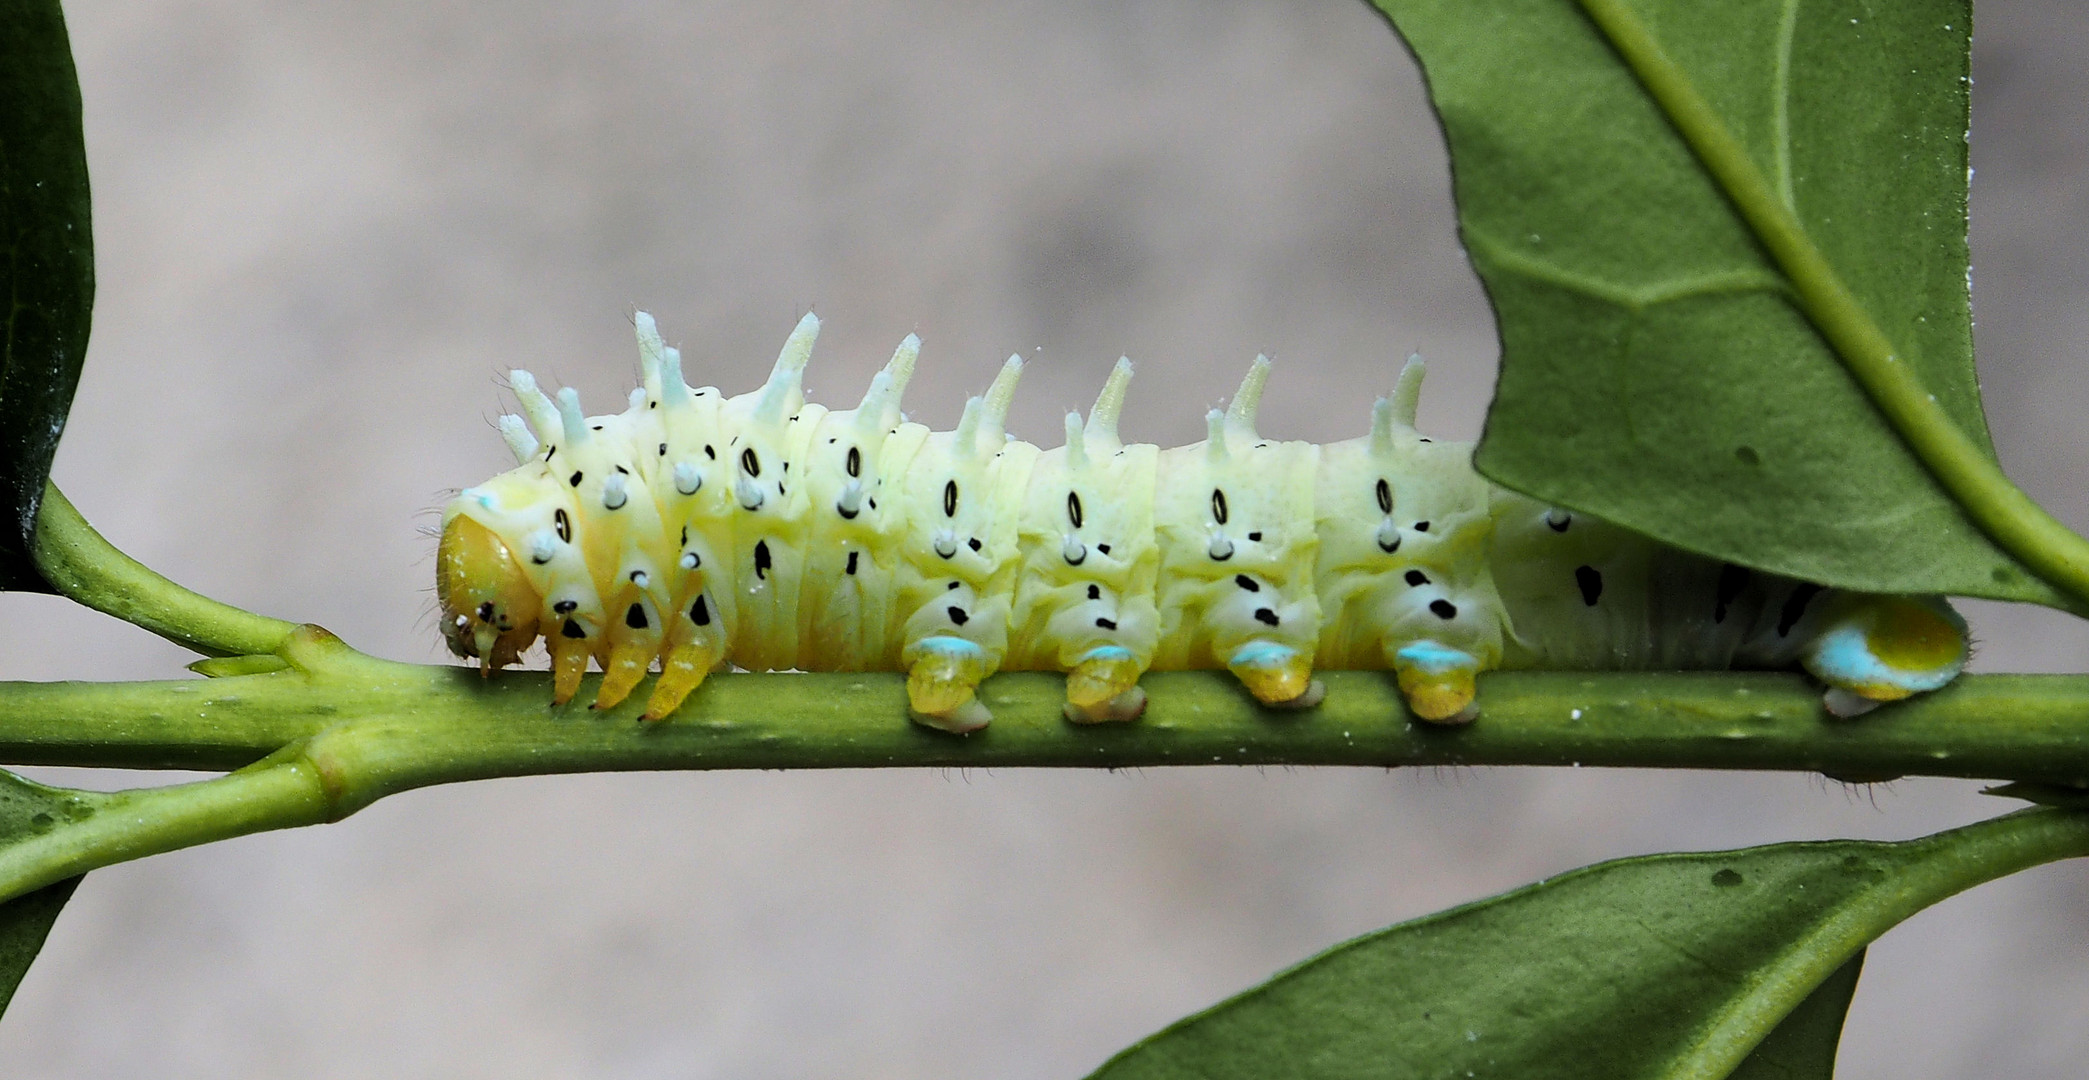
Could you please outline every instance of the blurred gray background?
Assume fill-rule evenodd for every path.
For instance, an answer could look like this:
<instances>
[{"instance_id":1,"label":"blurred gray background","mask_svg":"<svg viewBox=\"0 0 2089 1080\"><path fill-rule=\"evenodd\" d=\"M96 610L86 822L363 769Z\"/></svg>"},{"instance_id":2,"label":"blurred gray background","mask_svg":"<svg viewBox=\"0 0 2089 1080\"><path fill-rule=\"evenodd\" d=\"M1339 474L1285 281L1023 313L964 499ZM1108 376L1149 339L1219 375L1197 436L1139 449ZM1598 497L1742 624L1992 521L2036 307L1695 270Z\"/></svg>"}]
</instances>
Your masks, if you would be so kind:
<instances>
[{"instance_id":1,"label":"blurred gray background","mask_svg":"<svg viewBox=\"0 0 2089 1080\"><path fill-rule=\"evenodd\" d=\"M944 426L1012 350L1033 356L1014 430L1045 444L1121 352L1140 361L1126 434L1164 443L1191 441L1258 349L1278 358L1264 430L1322 441L1359 433L1399 359L1418 347L1433 360L1423 424L1448 437L1476 435L1497 356L1487 308L1454 239L1443 152L1409 57L1359 2L854 3L258 3L109 0L70 11L86 100L101 280L92 351L55 474L74 500L119 546L200 591L274 615L319 622L381 656L436 661L428 510L501 466L499 372L523 365L609 409L635 376L629 314L650 309L706 382L750 388L804 309L827 320L809 386L819 400L849 404L904 333L927 341L909 411ZM2010 809L1967 783L1913 781L1856 790L1808 776L1526 770L1206 770L676 774L510 780L400 795L335 826L255 837L96 872L82 887L0 1028L0 1069L14 1077L1077 1077L1136 1038L1352 935L1610 856L1832 836L1907 837ZM2081 17L2061 2L1984 5L1976 45L1974 241L1980 362L2002 457L2012 473L2077 529L2089 525L2082 344L2089 339L2089 91ZM1845 1041L1845 1077L2079 1077L2089 1048L2089 865L2024 873L1921 915L1873 949ZM7 595L4 678L176 677L189 656L140 632L50 598ZM1981 669L2058 670L2089 666L2084 625L2047 613L1976 604Z\"/></svg>"}]
</instances>

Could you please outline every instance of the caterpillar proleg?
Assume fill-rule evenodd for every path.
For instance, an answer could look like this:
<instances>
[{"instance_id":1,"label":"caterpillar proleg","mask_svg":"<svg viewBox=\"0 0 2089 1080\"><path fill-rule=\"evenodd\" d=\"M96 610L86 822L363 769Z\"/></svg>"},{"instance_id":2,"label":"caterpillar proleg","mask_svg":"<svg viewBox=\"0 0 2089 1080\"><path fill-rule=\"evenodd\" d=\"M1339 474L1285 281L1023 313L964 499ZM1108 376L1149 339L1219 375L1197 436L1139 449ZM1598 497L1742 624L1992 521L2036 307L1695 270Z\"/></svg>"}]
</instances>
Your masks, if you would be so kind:
<instances>
[{"instance_id":1,"label":"caterpillar proleg","mask_svg":"<svg viewBox=\"0 0 2089 1080\"><path fill-rule=\"evenodd\" d=\"M1478 673L1497 668L1632 669L1804 668L1824 682L1829 710L1846 716L1949 683L1966 660L1966 625L1943 599L1849 593L1712 561L1490 485L1471 468L1471 444L1430 440L1414 428L1423 364L1411 357L1362 437L1323 446L1261 437L1255 419L1271 363L1258 356L1228 409L1207 414L1207 440L1175 449L1122 442L1117 426L1133 367L1120 359L1090 413L1066 416L1064 445L1042 452L1004 429L1023 363L1011 356L986 394L969 400L954 430L934 432L899 413L921 344L908 336L853 410L805 402L801 382L820 324L808 314L790 335L766 384L736 397L686 385L679 356L644 312L635 317L643 379L622 413L586 418L572 389L547 396L526 371L510 377L522 413L498 423L518 466L456 496L444 511L436 582L447 644L489 674L545 640L559 705L573 699L590 659L605 672L593 707L616 707L658 666L643 718L665 719L716 669L905 672L912 719L950 732L974 731L992 719L975 692L997 670L1065 672L1067 719L1080 723L1134 720L1146 706L1138 681L1145 670L1226 669L1268 707L1311 709L1325 694L1314 669L1390 670L1414 715L1436 723L1472 720Z\"/></svg>"}]
</instances>

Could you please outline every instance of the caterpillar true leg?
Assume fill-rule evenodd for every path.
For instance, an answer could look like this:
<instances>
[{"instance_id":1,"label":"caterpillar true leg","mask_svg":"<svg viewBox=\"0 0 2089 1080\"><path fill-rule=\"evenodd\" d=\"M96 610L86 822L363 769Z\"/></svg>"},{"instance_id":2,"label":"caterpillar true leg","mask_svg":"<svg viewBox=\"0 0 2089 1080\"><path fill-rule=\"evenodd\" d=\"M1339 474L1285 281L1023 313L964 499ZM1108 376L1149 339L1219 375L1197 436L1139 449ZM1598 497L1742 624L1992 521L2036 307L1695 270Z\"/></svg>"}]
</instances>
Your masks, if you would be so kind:
<instances>
[{"instance_id":1,"label":"caterpillar true leg","mask_svg":"<svg viewBox=\"0 0 2089 1080\"><path fill-rule=\"evenodd\" d=\"M1943 687L1961 671L1968 654L1966 623L1948 604L1937 598L1840 593L1832 613L1802 654L1801 665L1828 685L1823 704L1832 714L1847 717L1870 711L1878 705Z\"/></svg>"}]
</instances>

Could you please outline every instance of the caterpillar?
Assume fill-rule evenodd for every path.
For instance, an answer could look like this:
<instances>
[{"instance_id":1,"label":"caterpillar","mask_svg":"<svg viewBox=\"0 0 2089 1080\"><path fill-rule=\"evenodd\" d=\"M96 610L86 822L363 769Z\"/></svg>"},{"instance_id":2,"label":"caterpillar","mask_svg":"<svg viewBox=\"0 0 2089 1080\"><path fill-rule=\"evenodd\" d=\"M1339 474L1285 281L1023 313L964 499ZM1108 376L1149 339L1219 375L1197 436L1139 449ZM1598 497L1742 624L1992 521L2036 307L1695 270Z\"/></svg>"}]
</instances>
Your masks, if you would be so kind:
<instances>
[{"instance_id":1,"label":"caterpillar","mask_svg":"<svg viewBox=\"0 0 2089 1080\"><path fill-rule=\"evenodd\" d=\"M1044 451L1005 432L1023 361L1012 356L950 431L932 431L899 412L921 345L909 335L852 410L806 402L801 383L820 323L806 314L760 389L733 397L685 383L680 356L643 311L634 317L644 380L621 413L587 418L572 388L548 396L524 370L510 374L521 411L497 422L518 466L459 494L444 508L437 560L441 627L450 648L489 675L544 639L557 706L573 699L591 659L604 671L593 708L619 706L659 663L643 719L667 718L716 669L905 672L912 719L949 732L972 732L991 721L977 687L998 670L1065 672L1065 717L1079 723L1134 720L1147 704L1138 682L1145 670L1226 669L1264 706L1311 709L1325 694L1314 668L1389 670L1414 716L1448 724L1475 718L1475 676L1490 669L1802 668L1823 681L1828 710L1844 716L1947 684L1967 657L1967 626L1943 598L1852 593L1730 565L1665 546L1613 524L1495 487L1473 470L1470 443L1430 440L1414 427L1424 364L1411 357L1363 436L1323 446L1261 437L1255 419L1271 362L1257 356L1228 409L1208 412L1206 441L1172 449L1122 442L1117 426L1133 367L1120 359L1088 414L1068 413L1063 446Z\"/></svg>"}]
</instances>

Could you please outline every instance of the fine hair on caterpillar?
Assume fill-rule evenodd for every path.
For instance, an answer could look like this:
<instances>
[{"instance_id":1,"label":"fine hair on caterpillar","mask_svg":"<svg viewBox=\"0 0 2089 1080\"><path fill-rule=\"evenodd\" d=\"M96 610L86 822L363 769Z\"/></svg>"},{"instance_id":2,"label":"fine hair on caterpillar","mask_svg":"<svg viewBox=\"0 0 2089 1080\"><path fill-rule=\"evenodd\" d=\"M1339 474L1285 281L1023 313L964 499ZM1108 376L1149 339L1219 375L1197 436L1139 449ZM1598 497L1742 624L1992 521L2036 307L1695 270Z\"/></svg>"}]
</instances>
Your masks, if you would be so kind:
<instances>
[{"instance_id":1,"label":"fine hair on caterpillar","mask_svg":"<svg viewBox=\"0 0 2089 1080\"><path fill-rule=\"evenodd\" d=\"M1208 412L1206 440L1174 449L1121 441L1117 425L1133 366L1121 358L1088 414L1068 413L1063 446L1043 451L1004 430L1024 362L1014 355L948 432L906 421L899 409L921 345L909 335L853 409L806 402L801 385L820 322L808 313L791 332L766 383L736 397L685 382L681 358L642 311L635 318L643 382L620 413L587 418L571 388L547 395L527 371L510 375L521 412L497 423L518 466L459 494L444 509L436 584L447 644L490 675L543 639L551 658L554 704L570 702L591 659L604 673L593 707L617 707L658 664L643 718L664 720L716 669L905 672L912 719L960 734L990 722L977 687L1001 669L1065 672L1067 719L1081 723L1135 720L1147 705L1138 681L1145 670L1226 669L1270 708L1311 709L1326 693L1313 670L1388 670L1417 718L1450 724L1475 718L1476 675L1490 669L1804 668L1823 681L1829 711L1847 716L1949 683L1966 660L1966 625L1942 598L1858 594L1765 574L1673 549L1586 514L1548 506L1488 483L1471 468L1471 444L1427 440L1414 427L1423 363L1411 357L1372 411L1367 435L1325 445L1262 438L1255 419L1271 362L1257 356L1227 408Z\"/></svg>"}]
</instances>

